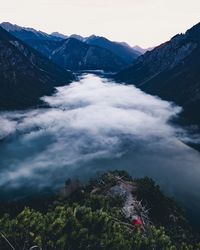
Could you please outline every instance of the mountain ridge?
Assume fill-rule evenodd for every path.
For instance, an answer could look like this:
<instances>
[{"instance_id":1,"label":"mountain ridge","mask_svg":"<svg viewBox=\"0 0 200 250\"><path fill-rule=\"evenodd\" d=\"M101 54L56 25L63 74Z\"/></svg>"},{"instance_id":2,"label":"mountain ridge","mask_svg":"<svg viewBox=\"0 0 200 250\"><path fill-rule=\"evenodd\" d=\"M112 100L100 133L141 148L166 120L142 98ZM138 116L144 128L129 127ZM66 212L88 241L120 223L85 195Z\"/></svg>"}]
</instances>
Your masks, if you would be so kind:
<instances>
[{"instance_id":1,"label":"mountain ridge","mask_svg":"<svg viewBox=\"0 0 200 250\"><path fill-rule=\"evenodd\" d=\"M97 45L98 46L109 50L116 54L117 56L122 58L127 64L131 64L141 53L135 50L128 45L122 44L124 43L114 42L107 39L108 38L93 35L93 36L88 37L85 41L87 44L93 45Z\"/></svg>"},{"instance_id":2,"label":"mountain ridge","mask_svg":"<svg viewBox=\"0 0 200 250\"><path fill-rule=\"evenodd\" d=\"M200 104L200 73L199 69L200 61L200 22L190 29L184 34L175 35L172 39L158 46L151 51L146 52L145 54L141 56L134 62L132 66L120 72L116 75L116 79L131 84L133 84L149 94L156 95L166 100L175 102L177 104L183 106L183 115L190 124L190 122L200 124L200 115L198 111L198 108Z\"/></svg>"},{"instance_id":3,"label":"mountain ridge","mask_svg":"<svg viewBox=\"0 0 200 250\"><path fill-rule=\"evenodd\" d=\"M32 48L28 46L5 30L0 27L0 78L1 89L0 96L0 110L10 110L23 108L32 106L41 103L38 99L44 95L50 94L54 92L54 87L69 83L74 77L71 72L65 70L56 65Z\"/></svg>"},{"instance_id":4,"label":"mountain ridge","mask_svg":"<svg viewBox=\"0 0 200 250\"><path fill-rule=\"evenodd\" d=\"M59 65L68 69L75 70L75 71L80 70L99 70L112 71L116 71L123 68L127 65L122 59L108 50L100 47L99 46L89 45L77 39L73 38L69 38L64 40L61 46L54 50L49 58L53 61Z\"/></svg>"},{"instance_id":5,"label":"mountain ridge","mask_svg":"<svg viewBox=\"0 0 200 250\"><path fill-rule=\"evenodd\" d=\"M61 61L65 61L65 65L58 64L62 66L71 70L94 70L99 69L109 71L118 71L126 67L132 63L141 53L133 49L128 45L124 43L120 43L111 41L106 38L93 35L87 37L83 37L74 33L70 36L66 36L57 32L55 32L50 35L46 33L30 28L25 28L5 22L0 25L8 30L13 35L22 40L27 44L32 47L56 63ZM82 58L76 56L73 63L71 62L67 63L65 59L69 57L72 62L74 54L71 54L69 49L66 55L64 53L63 55L59 54L60 60L57 59L54 61L54 54L58 51L64 50L63 45L67 39L76 39L80 41L80 48L78 48L78 41L76 44L76 48L71 47L71 49L74 53L74 49L77 49L83 55L82 49L91 46L87 48L90 52L84 59L84 55ZM73 64L77 67L68 67ZM105 56L103 61L101 54ZM79 61L75 61L78 57ZM81 66L78 67L80 61ZM106 67L106 61L108 62Z\"/></svg>"}]
</instances>

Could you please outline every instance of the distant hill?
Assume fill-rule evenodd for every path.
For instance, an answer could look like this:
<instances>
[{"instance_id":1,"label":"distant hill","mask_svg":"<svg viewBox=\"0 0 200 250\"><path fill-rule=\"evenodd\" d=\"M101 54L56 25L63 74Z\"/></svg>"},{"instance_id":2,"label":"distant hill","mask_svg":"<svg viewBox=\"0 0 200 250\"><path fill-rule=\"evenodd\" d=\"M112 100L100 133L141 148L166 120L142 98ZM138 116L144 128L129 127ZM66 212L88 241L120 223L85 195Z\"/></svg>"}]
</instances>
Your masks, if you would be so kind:
<instances>
[{"instance_id":1,"label":"distant hill","mask_svg":"<svg viewBox=\"0 0 200 250\"><path fill-rule=\"evenodd\" d=\"M0 27L0 110L13 110L21 108L29 107L36 104L40 103L39 98L44 95L50 94L54 91L54 87L57 86L69 83L73 78L72 73L63 69L56 65L32 48L28 46L18 39Z\"/></svg>"},{"instance_id":2,"label":"distant hill","mask_svg":"<svg viewBox=\"0 0 200 250\"><path fill-rule=\"evenodd\" d=\"M68 37L70 38L75 38L76 39L84 42L86 38L81 36L77 34L73 34Z\"/></svg>"},{"instance_id":3,"label":"distant hill","mask_svg":"<svg viewBox=\"0 0 200 250\"><path fill-rule=\"evenodd\" d=\"M52 34L51 32L51 36L61 39L66 39L69 37L65 35L58 32L53 32Z\"/></svg>"},{"instance_id":4,"label":"distant hill","mask_svg":"<svg viewBox=\"0 0 200 250\"><path fill-rule=\"evenodd\" d=\"M150 47L145 49L137 45L135 46L132 47L132 48L137 51L141 53L142 54L147 53L145 52L150 51L154 49L154 47Z\"/></svg>"},{"instance_id":5,"label":"distant hill","mask_svg":"<svg viewBox=\"0 0 200 250\"><path fill-rule=\"evenodd\" d=\"M0 24L1 27L6 30L13 35L21 40L25 41L38 40L53 40L57 41L58 40L63 40L59 37L54 35L50 35L44 32L36 30L32 28L28 28L19 26L14 24L12 24L8 22L4 22Z\"/></svg>"},{"instance_id":6,"label":"distant hill","mask_svg":"<svg viewBox=\"0 0 200 250\"><path fill-rule=\"evenodd\" d=\"M127 44L115 42L111 41L104 37L101 37L93 35L94 36L91 36L86 39L85 40L86 43L92 45L96 45L102 48L103 48L107 49L111 51L119 57L123 59L127 64L132 64L137 57L142 54L139 51L135 50L132 48Z\"/></svg>"},{"instance_id":7,"label":"distant hill","mask_svg":"<svg viewBox=\"0 0 200 250\"><path fill-rule=\"evenodd\" d=\"M53 61L59 65L68 69L75 70L96 70L115 71L119 70L123 68L127 65L122 59L115 54L109 50L102 48L98 46L89 45L77 39L73 38L69 38L62 42L61 46L54 50L49 58Z\"/></svg>"},{"instance_id":8,"label":"distant hill","mask_svg":"<svg viewBox=\"0 0 200 250\"><path fill-rule=\"evenodd\" d=\"M200 22L184 34L180 34L175 36L169 41L161 45L139 57L132 66L124 70L117 74L116 79L135 85L150 94L157 95L166 100L173 101L179 105L183 106L184 110L183 114L187 121L200 124L200 114L199 110L200 106Z\"/></svg>"},{"instance_id":9,"label":"distant hill","mask_svg":"<svg viewBox=\"0 0 200 250\"><path fill-rule=\"evenodd\" d=\"M1 27L17 38L21 40L28 45L32 47L45 56L48 57L51 55L52 51L58 47L60 43L64 38L58 35L58 33L53 33L55 34L50 35L44 32L35 30L35 29L23 27L7 22L4 22L0 24Z\"/></svg>"},{"instance_id":10,"label":"distant hill","mask_svg":"<svg viewBox=\"0 0 200 250\"><path fill-rule=\"evenodd\" d=\"M71 70L95 70L97 69L109 71L118 71L132 64L133 62L141 53L133 49L128 45L124 43L113 42L103 37L99 37L93 35L89 37L83 37L79 35L75 34L68 37L64 35L57 32L54 32L50 35L41 31L36 30L31 28L26 28L3 22L1 26L15 36L23 41L27 44L32 47L45 56L57 63L61 66ZM71 39L76 39L77 41L73 40Z\"/></svg>"}]
</instances>

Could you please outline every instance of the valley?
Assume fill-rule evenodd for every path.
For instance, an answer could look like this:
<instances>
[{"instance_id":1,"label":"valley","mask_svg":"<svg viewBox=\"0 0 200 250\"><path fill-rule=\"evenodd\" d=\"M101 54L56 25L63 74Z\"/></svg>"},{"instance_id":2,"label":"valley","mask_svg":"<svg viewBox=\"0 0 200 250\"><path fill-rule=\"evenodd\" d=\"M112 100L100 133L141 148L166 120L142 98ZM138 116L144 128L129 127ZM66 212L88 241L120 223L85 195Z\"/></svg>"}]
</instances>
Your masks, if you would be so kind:
<instances>
[{"instance_id":1,"label":"valley","mask_svg":"<svg viewBox=\"0 0 200 250\"><path fill-rule=\"evenodd\" d=\"M200 209L199 182L199 166L200 154L185 144L192 139L188 133L170 122L173 118L178 116L181 110L180 108L157 98L146 94L133 86L119 84L93 74L86 73L80 76L80 80L59 88L57 93L52 96L48 96L41 98L47 103L49 108L32 109L24 111L6 112L1 112L1 122L4 126L0 130L1 143L0 152L1 156L0 163L1 167L0 172L1 199L23 198L44 193L51 193L59 189L67 177L76 178L86 181L98 172L119 169L125 170L136 177L149 176L156 180L167 194L175 197L187 210L193 219Z\"/></svg>"},{"instance_id":2,"label":"valley","mask_svg":"<svg viewBox=\"0 0 200 250\"><path fill-rule=\"evenodd\" d=\"M84 33L66 34L55 31L47 33L43 31L2 21L0 25L0 250L12 249L69 250L128 250L200 250L200 215L200 136L200 22L183 33L174 35L171 39L157 46L142 47L124 42L119 42L105 36Z\"/></svg>"}]
</instances>

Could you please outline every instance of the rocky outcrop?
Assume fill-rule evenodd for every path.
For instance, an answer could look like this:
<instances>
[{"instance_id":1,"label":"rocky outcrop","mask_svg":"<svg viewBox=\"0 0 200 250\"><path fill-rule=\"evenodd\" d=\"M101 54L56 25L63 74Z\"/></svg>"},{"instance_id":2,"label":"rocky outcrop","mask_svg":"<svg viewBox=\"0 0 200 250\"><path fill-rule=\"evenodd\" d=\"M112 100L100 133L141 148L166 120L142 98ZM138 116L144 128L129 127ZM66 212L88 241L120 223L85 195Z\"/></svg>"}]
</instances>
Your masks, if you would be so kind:
<instances>
[{"instance_id":1,"label":"rocky outcrop","mask_svg":"<svg viewBox=\"0 0 200 250\"><path fill-rule=\"evenodd\" d=\"M145 232L146 227L150 224L149 216L148 215L148 211L136 197L137 185L134 181L131 182L123 180L124 179L120 177L115 175L116 185L112 186L108 191L108 195L110 195L113 197L118 197L122 198L124 202L123 203L122 212L127 220L131 223L136 219L140 220L142 222L140 226Z\"/></svg>"}]
</instances>

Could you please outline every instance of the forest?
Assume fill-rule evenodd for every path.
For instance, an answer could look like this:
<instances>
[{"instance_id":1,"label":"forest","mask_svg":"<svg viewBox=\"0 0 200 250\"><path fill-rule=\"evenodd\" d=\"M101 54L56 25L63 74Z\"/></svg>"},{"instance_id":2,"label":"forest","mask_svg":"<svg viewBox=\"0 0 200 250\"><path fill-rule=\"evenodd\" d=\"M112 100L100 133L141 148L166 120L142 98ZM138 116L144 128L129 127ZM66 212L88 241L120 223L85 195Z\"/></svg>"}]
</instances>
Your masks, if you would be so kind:
<instances>
[{"instance_id":1,"label":"forest","mask_svg":"<svg viewBox=\"0 0 200 250\"><path fill-rule=\"evenodd\" d=\"M28 249L40 249L47 250L54 249L81 250L85 249L92 250L104 250L163 249L180 249L185 250L189 249L194 250L200 249L199 239L198 235L194 233L188 221L185 216L183 209L175 202L175 200L164 195L159 186L151 178L134 179L123 171L112 171L97 176L86 184L84 184L77 180L67 180L64 187L55 195L34 199L28 199L7 203L1 203L0 212L0 249ZM133 197L133 201L131 213L135 213L142 222L140 225L134 224L131 218L127 217L125 204L128 190L130 191L129 196Z\"/></svg>"}]
</instances>

